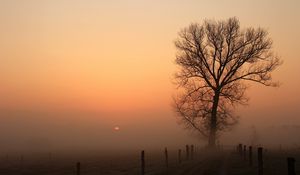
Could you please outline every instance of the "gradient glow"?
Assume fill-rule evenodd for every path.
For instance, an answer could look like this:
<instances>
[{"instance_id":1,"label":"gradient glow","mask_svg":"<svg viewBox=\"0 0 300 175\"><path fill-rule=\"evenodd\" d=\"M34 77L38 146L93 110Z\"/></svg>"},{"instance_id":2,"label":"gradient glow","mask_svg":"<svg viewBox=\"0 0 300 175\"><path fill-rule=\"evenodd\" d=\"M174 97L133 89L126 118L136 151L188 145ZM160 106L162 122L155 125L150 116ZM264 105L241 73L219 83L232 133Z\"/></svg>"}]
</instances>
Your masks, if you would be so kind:
<instances>
[{"instance_id":1,"label":"gradient glow","mask_svg":"<svg viewBox=\"0 0 300 175\"><path fill-rule=\"evenodd\" d=\"M172 83L172 75L177 70L174 64L175 50L173 43L179 30L193 22L201 22L205 19L226 19L233 16L238 16L242 27L262 27L267 29L274 41L274 50L284 60L284 64L274 73L274 79L282 83L281 87L274 89L253 85L248 92L250 99L250 106L237 109L242 117L241 126L262 125L262 123L271 125L282 124L300 124L300 91L299 46L300 34L300 1L295 0L283 1L265 0L241 1L237 0L227 1L189 0L185 1L173 0L114 0L108 1L84 0L0 0L0 103L2 132L12 133L8 136L1 133L0 137L9 143L20 137L20 133L29 128L22 136L26 140L41 138L51 138L61 132L66 134L60 137L73 136L74 140L78 139L77 135L80 129L93 138L100 136L110 138L111 134L111 129L117 123L121 125L123 137L130 141L143 138L141 132L150 137L145 144L159 144L165 138L169 138L164 142L171 142L176 135L183 140L188 138L177 124L170 105L176 88ZM40 130L44 131L36 137L33 133ZM160 135L159 138L151 137L151 134ZM111 138L112 143L120 138ZM68 122L74 127L69 127Z\"/></svg>"}]
</instances>

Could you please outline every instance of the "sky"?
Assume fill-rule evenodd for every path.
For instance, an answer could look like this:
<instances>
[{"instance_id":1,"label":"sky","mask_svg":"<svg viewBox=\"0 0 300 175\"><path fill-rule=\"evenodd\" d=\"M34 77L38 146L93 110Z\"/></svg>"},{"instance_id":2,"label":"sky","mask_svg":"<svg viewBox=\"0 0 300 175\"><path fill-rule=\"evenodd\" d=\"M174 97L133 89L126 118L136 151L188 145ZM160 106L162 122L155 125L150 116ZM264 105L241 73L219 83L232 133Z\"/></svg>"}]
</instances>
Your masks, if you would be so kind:
<instances>
[{"instance_id":1,"label":"sky","mask_svg":"<svg viewBox=\"0 0 300 175\"><path fill-rule=\"evenodd\" d=\"M273 73L273 78L282 85L278 88L270 88L252 84L246 95L250 97L249 106L236 108L237 112L241 117L239 125L223 137L223 142L229 144L241 140L248 143L254 130L267 136L259 142L270 138L270 142L274 142L275 135L271 135L285 126L293 131L300 128L300 94L299 90L300 82L299 56L300 24L300 2L296 0L281 1L277 0L228 1L222 0L159 0L112 0L108 1L86 0L0 0L0 138L3 150L62 149L76 148L81 149L112 148L133 148L175 146L187 143L200 143L199 139L180 126L171 107L172 95L176 94L176 87L172 82L174 73L178 70L174 63L176 52L174 42L180 30L194 22L200 23L207 19L223 20L236 16L240 21L241 27L261 27L267 29L274 43L273 50L285 63ZM114 131L114 126L119 126L120 130ZM294 142L293 138L284 142Z\"/></svg>"}]
</instances>

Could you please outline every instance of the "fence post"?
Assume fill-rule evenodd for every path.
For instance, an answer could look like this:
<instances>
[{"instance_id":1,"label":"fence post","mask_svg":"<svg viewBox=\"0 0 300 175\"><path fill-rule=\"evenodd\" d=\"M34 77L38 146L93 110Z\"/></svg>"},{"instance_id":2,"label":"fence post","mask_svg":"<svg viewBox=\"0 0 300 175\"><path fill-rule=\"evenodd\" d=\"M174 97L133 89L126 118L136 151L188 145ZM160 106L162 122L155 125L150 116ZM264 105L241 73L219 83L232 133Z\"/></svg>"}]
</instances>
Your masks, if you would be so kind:
<instances>
[{"instance_id":1,"label":"fence post","mask_svg":"<svg viewBox=\"0 0 300 175\"><path fill-rule=\"evenodd\" d=\"M191 158L193 161L194 153L194 145L191 145Z\"/></svg>"},{"instance_id":2,"label":"fence post","mask_svg":"<svg viewBox=\"0 0 300 175\"><path fill-rule=\"evenodd\" d=\"M165 159L166 167L168 167L168 151L166 146L165 151Z\"/></svg>"},{"instance_id":3,"label":"fence post","mask_svg":"<svg viewBox=\"0 0 300 175\"><path fill-rule=\"evenodd\" d=\"M239 147L238 151L239 149L239 153L241 157L243 153L242 152L242 144L239 144L238 149Z\"/></svg>"},{"instance_id":4,"label":"fence post","mask_svg":"<svg viewBox=\"0 0 300 175\"><path fill-rule=\"evenodd\" d=\"M252 146L249 146L249 165L252 166L253 165L252 152Z\"/></svg>"},{"instance_id":5,"label":"fence post","mask_svg":"<svg viewBox=\"0 0 300 175\"><path fill-rule=\"evenodd\" d=\"M288 168L288 175L296 175L295 170L295 159L291 157L289 157L287 158Z\"/></svg>"},{"instance_id":6,"label":"fence post","mask_svg":"<svg viewBox=\"0 0 300 175\"><path fill-rule=\"evenodd\" d=\"M142 150L141 155L141 175L144 175L145 173L145 154L144 150Z\"/></svg>"},{"instance_id":7,"label":"fence post","mask_svg":"<svg viewBox=\"0 0 300 175\"><path fill-rule=\"evenodd\" d=\"M188 161L189 157L189 145L186 145L186 158Z\"/></svg>"},{"instance_id":8,"label":"fence post","mask_svg":"<svg viewBox=\"0 0 300 175\"><path fill-rule=\"evenodd\" d=\"M181 149L179 149L178 152L178 159L180 165L181 163Z\"/></svg>"},{"instance_id":9,"label":"fence post","mask_svg":"<svg viewBox=\"0 0 300 175\"><path fill-rule=\"evenodd\" d=\"M246 145L244 145L243 154L244 159L246 162L246 156L247 158L246 152L247 154Z\"/></svg>"},{"instance_id":10,"label":"fence post","mask_svg":"<svg viewBox=\"0 0 300 175\"><path fill-rule=\"evenodd\" d=\"M80 175L80 162L77 162L76 165L76 174L79 175Z\"/></svg>"},{"instance_id":11,"label":"fence post","mask_svg":"<svg viewBox=\"0 0 300 175\"><path fill-rule=\"evenodd\" d=\"M258 175L263 175L263 149L264 148L260 147L258 149Z\"/></svg>"}]
</instances>

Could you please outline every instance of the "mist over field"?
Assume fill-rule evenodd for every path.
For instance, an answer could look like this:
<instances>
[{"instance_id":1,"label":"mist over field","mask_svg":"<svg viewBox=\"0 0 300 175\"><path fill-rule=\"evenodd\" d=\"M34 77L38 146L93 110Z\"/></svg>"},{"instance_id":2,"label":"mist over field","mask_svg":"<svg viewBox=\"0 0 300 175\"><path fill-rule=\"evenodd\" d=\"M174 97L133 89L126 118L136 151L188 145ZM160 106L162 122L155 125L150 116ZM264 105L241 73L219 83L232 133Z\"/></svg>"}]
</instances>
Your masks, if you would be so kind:
<instances>
[{"instance_id":1,"label":"mist over field","mask_svg":"<svg viewBox=\"0 0 300 175\"><path fill-rule=\"evenodd\" d=\"M126 122L126 120L101 120L96 117L104 114L96 113L83 113L79 112L75 113L66 112L62 113L43 112L11 111L6 113L1 118L1 133L2 143L1 147L2 153L6 151L49 151L53 150L64 151L80 151L89 150L93 151L106 150L126 150L163 147L165 145L177 145L183 142L191 142L191 139L185 137L189 135L182 134L181 129L176 129L177 125L175 122L166 125L159 123L158 119L154 117L158 113L139 113L134 115L141 115L146 116L150 119L139 120L131 122ZM117 131L114 129L115 125L121 129ZM177 134L176 138L173 137Z\"/></svg>"},{"instance_id":2,"label":"mist over field","mask_svg":"<svg viewBox=\"0 0 300 175\"><path fill-rule=\"evenodd\" d=\"M129 122L125 119L122 120L113 118L121 114L112 115L106 114L87 112L55 112L9 111L2 110L1 123L1 131L0 135L2 140L1 149L2 154L9 152L27 153L38 152L56 152L89 151L93 151L112 150L110 151L122 150L161 149L167 146L175 149L187 143L191 143L204 146L207 142L194 132L187 131L176 122L176 118L172 112L162 111L157 112L153 111L122 114L123 118L132 117L137 119ZM273 120L270 122L262 123L253 121L250 123L245 124L247 116L252 117L249 114L242 117L239 125L234 127L231 131L224 133L219 142L224 145L233 145L239 142L258 145L266 145L279 148L279 146L292 147L300 147L299 136L300 125L286 122L286 124ZM101 120L96 117L105 115L109 115L112 120ZM114 129L115 125L121 129L117 131ZM144 116L139 120L137 116Z\"/></svg>"},{"instance_id":3,"label":"mist over field","mask_svg":"<svg viewBox=\"0 0 300 175\"><path fill-rule=\"evenodd\" d=\"M270 156L266 158L269 162L265 167L270 174L274 162L285 173L286 157L299 157L300 141L300 71L299 46L300 34L300 1L294 0L283 1L277 0L230 1L188 0L184 1L172 0L125 0L121 1L69 0L54 1L50 0L0 0L0 174L47 174L49 169L54 174L66 170L65 174L74 174L75 163L81 159L86 165L86 175L91 170L90 174L136 174L140 172L141 151L146 150L146 164L152 174L174 173L174 175L197 174L199 170L204 174L229 174L237 169L253 171L253 167L248 167L235 150L238 143L253 147L255 155L258 147L271 150ZM283 61L268 71L273 72L270 81L280 84L273 88L249 82L235 86L240 90L246 88L245 95L249 100L247 105L233 104L232 111L239 121L229 131L217 133L216 146L219 150L212 152L205 150L209 137L203 138L196 129L188 129L174 108L174 102L182 87L177 84L175 78L181 67L177 59L181 54L177 39L194 24L204 25L210 22L214 25L227 24L225 20L236 20L242 31L239 35L244 36L245 29L259 33L260 29L266 30L261 36L268 36L267 43L275 57ZM193 145L195 160L188 162L186 145ZM225 47L230 51L230 44ZM240 91L236 91L233 96L237 95Z\"/></svg>"}]
</instances>

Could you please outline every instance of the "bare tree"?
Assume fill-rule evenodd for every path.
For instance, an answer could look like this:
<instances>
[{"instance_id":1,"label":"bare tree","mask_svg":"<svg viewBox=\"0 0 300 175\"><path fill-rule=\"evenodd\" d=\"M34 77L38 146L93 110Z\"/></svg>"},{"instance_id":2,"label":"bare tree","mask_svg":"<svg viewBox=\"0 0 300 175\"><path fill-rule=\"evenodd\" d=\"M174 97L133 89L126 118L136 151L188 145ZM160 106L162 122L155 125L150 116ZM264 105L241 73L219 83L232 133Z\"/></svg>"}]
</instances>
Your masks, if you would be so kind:
<instances>
[{"instance_id":1,"label":"bare tree","mask_svg":"<svg viewBox=\"0 0 300 175\"><path fill-rule=\"evenodd\" d=\"M222 131L237 123L238 119L233 113L234 107L238 104L247 104L247 99L245 96L245 91L247 87L246 81L251 82L259 83L266 86L276 86L279 84L272 82L271 72L281 64L281 60L272 53L272 42L268 35L267 31L261 28L256 29L252 28L240 29L239 19L235 18L231 18L223 21L206 21L202 24L195 23L184 29L179 32L179 36L175 42L175 45L177 49L176 62L180 69L175 75L176 82L181 89L178 96L175 99L174 108L179 115L182 121L187 127L195 130L208 139L208 145L215 148L216 136Z\"/></svg>"}]
</instances>

